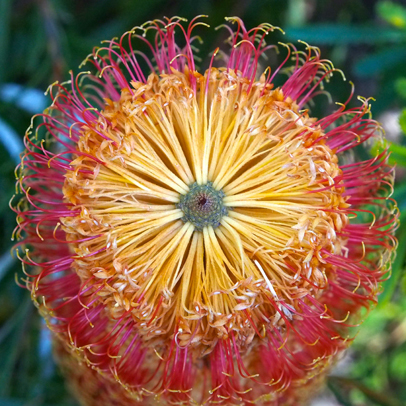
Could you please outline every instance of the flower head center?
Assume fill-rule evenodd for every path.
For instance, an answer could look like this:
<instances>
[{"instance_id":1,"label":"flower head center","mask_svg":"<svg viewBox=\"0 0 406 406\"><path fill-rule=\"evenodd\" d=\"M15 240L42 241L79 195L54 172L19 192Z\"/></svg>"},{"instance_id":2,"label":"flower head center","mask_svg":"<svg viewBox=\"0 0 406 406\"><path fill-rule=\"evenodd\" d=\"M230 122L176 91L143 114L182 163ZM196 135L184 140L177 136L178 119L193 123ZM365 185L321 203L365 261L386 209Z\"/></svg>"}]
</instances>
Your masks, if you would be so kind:
<instances>
[{"instance_id":1,"label":"flower head center","mask_svg":"<svg viewBox=\"0 0 406 406\"><path fill-rule=\"evenodd\" d=\"M198 231L202 231L204 227L211 226L215 228L219 226L222 217L228 213L228 211L224 205L223 202L224 193L215 189L210 181L203 185L199 185L195 182L190 187L189 192L181 196L180 201L177 206L177 207L183 211L184 215L182 219L185 222L191 222Z\"/></svg>"}]
</instances>

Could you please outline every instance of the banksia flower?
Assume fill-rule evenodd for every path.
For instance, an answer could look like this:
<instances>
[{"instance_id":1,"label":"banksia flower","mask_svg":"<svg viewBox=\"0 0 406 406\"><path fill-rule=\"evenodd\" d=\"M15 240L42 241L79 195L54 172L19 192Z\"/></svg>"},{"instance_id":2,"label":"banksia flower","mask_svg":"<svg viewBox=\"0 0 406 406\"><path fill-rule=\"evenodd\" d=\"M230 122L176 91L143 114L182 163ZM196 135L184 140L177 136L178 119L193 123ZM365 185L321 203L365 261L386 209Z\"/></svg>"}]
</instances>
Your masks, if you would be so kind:
<instances>
[{"instance_id":1,"label":"banksia flower","mask_svg":"<svg viewBox=\"0 0 406 406\"><path fill-rule=\"evenodd\" d=\"M264 39L275 28L266 23L248 31L239 18L227 19L238 28L229 30L229 51L214 51L207 70L199 71L195 65L195 27L204 24L195 18L188 26L179 17L160 21L152 21L98 47L85 61L92 71L82 71L67 82L51 85L52 106L34 118L25 138L26 149L18 173L18 188L25 196L14 208L18 215L18 252L24 265L26 287L54 335L57 357L84 405L187 404L218 403L228 405L257 403L272 405L303 405L321 383L329 368L350 343L367 309L377 301L380 281L387 277L395 245L396 205L389 199L394 178L385 151L368 161L356 162L350 150L372 137L381 136L381 126L371 118L368 100L360 99L359 107L346 107L351 97L327 117L313 118L308 105L323 98L323 85L336 70L329 61L321 59L319 49L303 44L304 52L290 44L281 46L287 56L280 66L261 69L262 56L276 51ZM285 79L281 87L274 86L275 78Z\"/></svg>"}]
</instances>

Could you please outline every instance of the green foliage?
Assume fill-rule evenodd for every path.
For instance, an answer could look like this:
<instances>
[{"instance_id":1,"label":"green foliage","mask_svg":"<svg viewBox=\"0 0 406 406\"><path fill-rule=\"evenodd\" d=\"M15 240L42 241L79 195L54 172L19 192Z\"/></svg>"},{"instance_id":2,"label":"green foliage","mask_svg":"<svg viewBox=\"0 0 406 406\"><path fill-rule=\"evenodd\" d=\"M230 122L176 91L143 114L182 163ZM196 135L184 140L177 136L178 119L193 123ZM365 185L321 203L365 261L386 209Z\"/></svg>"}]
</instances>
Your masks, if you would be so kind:
<instances>
[{"instance_id":1,"label":"green foliage","mask_svg":"<svg viewBox=\"0 0 406 406\"><path fill-rule=\"evenodd\" d=\"M384 149L390 149L389 163L392 165L396 165L406 166L406 147L396 143L392 143L385 141L384 143L380 143L375 144L373 148L371 149L371 153L374 154L380 152Z\"/></svg>"},{"instance_id":2,"label":"green foliage","mask_svg":"<svg viewBox=\"0 0 406 406\"><path fill-rule=\"evenodd\" d=\"M398 94L404 99L406 99L406 79L405 77L401 77L395 81L395 88Z\"/></svg>"},{"instance_id":3,"label":"green foliage","mask_svg":"<svg viewBox=\"0 0 406 406\"><path fill-rule=\"evenodd\" d=\"M355 340L352 350L352 356L355 360L349 377L344 378L343 385L338 387L341 395L349 400L351 389L357 389L359 397L373 401L373 405L403 405L406 401L406 394L403 389L405 367L403 362L406 351L406 299L402 298L394 302L388 302L383 306L379 306L371 312ZM338 383L336 378L332 383ZM354 405L359 403L349 403Z\"/></svg>"},{"instance_id":4,"label":"green foliage","mask_svg":"<svg viewBox=\"0 0 406 406\"><path fill-rule=\"evenodd\" d=\"M363 58L354 64L354 73L359 76L371 77L375 77L379 74L385 73L385 71L390 70L395 66L402 63L406 60L406 48L403 44L398 46L393 46L388 49L383 49Z\"/></svg>"},{"instance_id":5,"label":"green foliage","mask_svg":"<svg viewBox=\"0 0 406 406\"><path fill-rule=\"evenodd\" d=\"M399 123L404 134L406 135L406 109L404 109L401 113L399 119ZM403 166L405 166L404 164Z\"/></svg>"},{"instance_id":6,"label":"green foliage","mask_svg":"<svg viewBox=\"0 0 406 406\"><path fill-rule=\"evenodd\" d=\"M390 42L402 42L406 41L406 32L391 28L378 29L375 27L368 25L352 26L348 24L314 24L304 27L292 28L285 31L292 38L300 38L305 41L313 44L315 43L329 45L362 43L363 44L382 44Z\"/></svg>"},{"instance_id":7,"label":"green foliage","mask_svg":"<svg viewBox=\"0 0 406 406\"><path fill-rule=\"evenodd\" d=\"M385 20L392 25L398 28L406 29L406 8L399 4L395 3L391 1L382 1L377 4L377 12L380 17Z\"/></svg>"}]
</instances>

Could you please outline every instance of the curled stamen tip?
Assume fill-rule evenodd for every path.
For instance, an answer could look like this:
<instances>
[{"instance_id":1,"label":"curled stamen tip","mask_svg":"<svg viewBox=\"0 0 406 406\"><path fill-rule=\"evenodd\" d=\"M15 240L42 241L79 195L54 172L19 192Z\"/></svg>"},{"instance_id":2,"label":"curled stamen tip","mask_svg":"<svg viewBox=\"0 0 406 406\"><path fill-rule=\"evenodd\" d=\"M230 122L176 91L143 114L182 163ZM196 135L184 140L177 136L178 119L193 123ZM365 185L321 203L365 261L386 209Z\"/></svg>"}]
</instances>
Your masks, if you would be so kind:
<instances>
[{"instance_id":1,"label":"curled stamen tip","mask_svg":"<svg viewBox=\"0 0 406 406\"><path fill-rule=\"evenodd\" d=\"M335 72L339 72L342 76L344 82L345 81L347 80L344 72L340 69L333 68L335 67L332 64L332 68Z\"/></svg>"},{"instance_id":2,"label":"curled stamen tip","mask_svg":"<svg viewBox=\"0 0 406 406\"><path fill-rule=\"evenodd\" d=\"M208 28L212 27L210 25L204 22L200 22L196 23L196 25L200 25Z\"/></svg>"},{"instance_id":3,"label":"curled stamen tip","mask_svg":"<svg viewBox=\"0 0 406 406\"><path fill-rule=\"evenodd\" d=\"M171 18L167 18L169 17L164 16L164 19L167 19L168 21L177 20L174 22L179 21L187 22L188 20L187 18L178 16L174 16ZM196 17L195 18L195 19L201 17L200 15ZM156 20L154 21L158 21L160 20Z\"/></svg>"},{"instance_id":4,"label":"curled stamen tip","mask_svg":"<svg viewBox=\"0 0 406 406\"><path fill-rule=\"evenodd\" d=\"M47 96L50 92L53 86L57 85L58 83L59 85L59 81L57 79L56 81L49 85L45 92L44 91L44 95L46 95ZM34 115L33 119L35 117Z\"/></svg>"},{"instance_id":5,"label":"curled stamen tip","mask_svg":"<svg viewBox=\"0 0 406 406\"><path fill-rule=\"evenodd\" d=\"M304 41L299 39L298 42L305 45L306 47L306 49L312 49L315 48L311 46L306 42Z\"/></svg>"},{"instance_id":6,"label":"curled stamen tip","mask_svg":"<svg viewBox=\"0 0 406 406\"><path fill-rule=\"evenodd\" d=\"M283 35L286 35L286 33L281 27L275 26L274 25L274 29L276 29L280 31Z\"/></svg>"}]
</instances>

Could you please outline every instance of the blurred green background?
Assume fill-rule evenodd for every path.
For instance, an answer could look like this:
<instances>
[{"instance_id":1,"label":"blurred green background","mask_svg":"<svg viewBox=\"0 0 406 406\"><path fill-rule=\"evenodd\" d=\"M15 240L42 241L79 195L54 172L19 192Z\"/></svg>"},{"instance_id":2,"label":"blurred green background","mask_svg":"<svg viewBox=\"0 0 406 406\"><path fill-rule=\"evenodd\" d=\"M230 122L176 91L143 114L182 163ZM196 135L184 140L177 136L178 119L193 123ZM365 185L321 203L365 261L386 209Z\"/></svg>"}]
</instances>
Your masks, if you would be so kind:
<instances>
[{"instance_id":1,"label":"blurred green background","mask_svg":"<svg viewBox=\"0 0 406 406\"><path fill-rule=\"evenodd\" d=\"M42 111L50 101L43 94L51 82L66 79L68 70L78 71L78 65L101 40L121 35L125 31L148 20L176 15L190 19L198 14L209 14L207 22L213 27L223 24L225 16L240 16L250 28L264 21L283 28L286 33L284 38L276 36L275 40L293 41L299 39L320 47L324 58L331 59L355 85L355 94L376 98L371 110L385 128L392 152L391 161L397 164L396 197L402 214L406 200L406 1L344 0L236 0L205 0L195 1L161 0L0 0L0 302L0 406L75 406L75 402L67 392L50 355L48 334L30 300L28 292L18 287L15 280L22 275L19 262L10 255L12 230L15 226L15 217L8 207L15 188L14 168L23 149L22 138L33 114ZM387 281L378 306L369 316L351 348L332 373L325 391L313 402L314 406L351 406L374 405L395 406L406 405L406 280L403 273L406 250L406 227L401 224L397 233L400 249L393 268L392 278ZM225 32L205 29L200 54L203 66L208 54L226 39ZM335 101L344 101L349 96L350 84L341 80L337 75L327 88ZM332 109L327 103L313 111L313 115L323 114L323 109Z\"/></svg>"}]
</instances>

